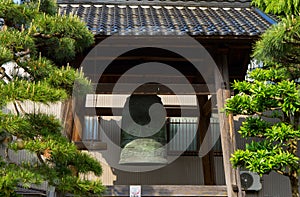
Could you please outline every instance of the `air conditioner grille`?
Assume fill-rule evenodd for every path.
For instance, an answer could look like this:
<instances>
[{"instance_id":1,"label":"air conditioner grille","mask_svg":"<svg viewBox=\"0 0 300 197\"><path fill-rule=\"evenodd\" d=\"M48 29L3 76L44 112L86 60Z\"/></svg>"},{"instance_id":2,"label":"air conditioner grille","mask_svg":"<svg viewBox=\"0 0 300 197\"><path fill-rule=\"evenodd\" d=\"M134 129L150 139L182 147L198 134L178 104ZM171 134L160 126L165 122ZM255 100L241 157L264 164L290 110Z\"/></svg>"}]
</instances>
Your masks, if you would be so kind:
<instances>
[{"instance_id":1,"label":"air conditioner grille","mask_svg":"<svg viewBox=\"0 0 300 197\"><path fill-rule=\"evenodd\" d=\"M256 173L248 171L241 171L240 174L241 181L241 185L244 190L251 191L258 191L262 189L262 185L260 181L260 176Z\"/></svg>"},{"instance_id":2,"label":"air conditioner grille","mask_svg":"<svg viewBox=\"0 0 300 197\"><path fill-rule=\"evenodd\" d=\"M253 184L253 180L254 181L252 176L248 173L241 173L240 178L241 176L241 184L242 188L246 189L250 188Z\"/></svg>"}]
</instances>

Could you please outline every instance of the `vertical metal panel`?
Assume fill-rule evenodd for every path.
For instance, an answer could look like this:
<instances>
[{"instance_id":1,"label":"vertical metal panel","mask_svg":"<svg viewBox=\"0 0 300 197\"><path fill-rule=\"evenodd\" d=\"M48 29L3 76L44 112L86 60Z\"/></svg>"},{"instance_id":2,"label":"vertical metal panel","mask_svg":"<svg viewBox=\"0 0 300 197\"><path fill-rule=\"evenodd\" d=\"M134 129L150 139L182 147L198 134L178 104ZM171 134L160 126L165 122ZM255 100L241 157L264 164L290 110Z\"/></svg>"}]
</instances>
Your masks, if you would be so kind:
<instances>
[{"instance_id":1,"label":"vertical metal panel","mask_svg":"<svg viewBox=\"0 0 300 197\"><path fill-rule=\"evenodd\" d=\"M121 128L120 130L121 120L122 116L101 116L100 119L100 137L102 140L104 135L117 145L119 146L120 144Z\"/></svg>"},{"instance_id":2,"label":"vertical metal panel","mask_svg":"<svg viewBox=\"0 0 300 197\"><path fill-rule=\"evenodd\" d=\"M219 120L214 113L213 115L212 113L212 117L210 119L209 131L211 134L213 148L215 152L220 152L221 154L222 150L222 147L220 137L220 129Z\"/></svg>"},{"instance_id":3,"label":"vertical metal panel","mask_svg":"<svg viewBox=\"0 0 300 197\"><path fill-rule=\"evenodd\" d=\"M291 197L292 195L290 190L290 186L288 178L284 176L278 174L274 172L272 172L268 175L265 175L261 178L262 184L263 185L262 190L258 191L247 191L246 194L247 197Z\"/></svg>"},{"instance_id":4,"label":"vertical metal panel","mask_svg":"<svg viewBox=\"0 0 300 197\"><path fill-rule=\"evenodd\" d=\"M191 117L185 117L187 118L179 117L170 117L168 122L169 126L169 138L172 139L176 134L179 138L175 138L176 140L173 144L172 142L169 148L169 151L197 151L197 139L196 135L197 131L197 118Z\"/></svg>"},{"instance_id":5,"label":"vertical metal panel","mask_svg":"<svg viewBox=\"0 0 300 197\"><path fill-rule=\"evenodd\" d=\"M84 119L85 127L84 125L84 130L82 138L84 140L91 140L100 141L100 134L99 125L99 121L97 116L85 116Z\"/></svg>"},{"instance_id":6,"label":"vertical metal panel","mask_svg":"<svg viewBox=\"0 0 300 197\"><path fill-rule=\"evenodd\" d=\"M282 175L280 175L274 172L272 172L268 175L264 175L261 180L263 185L262 190L257 192L249 191L247 191L247 197L291 197L290 184L288 178ZM242 149L246 148L245 147L246 143L250 143L253 140L260 140L259 138L255 138L247 139L242 138L239 133L237 133L236 138L237 138L236 143L237 141L237 148ZM235 130L238 131L243 121L245 120L246 116L236 116L235 119ZM274 119L269 121L274 122Z\"/></svg>"},{"instance_id":7,"label":"vertical metal panel","mask_svg":"<svg viewBox=\"0 0 300 197\"><path fill-rule=\"evenodd\" d=\"M263 196L266 197L290 197L292 196L291 191L289 180L287 177L277 174L279 173L272 172L268 175L263 176L262 181L263 185L263 189L258 193L263 193Z\"/></svg>"},{"instance_id":8,"label":"vertical metal panel","mask_svg":"<svg viewBox=\"0 0 300 197\"><path fill-rule=\"evenodd\" d=\"M131 185L135 184L148 185L200 185L204 184L203 178L202 163L201 158L197 157L187 156L183 156L179 158L175 161L167 166L157 170L148 172L126 172L115 169L111 169L99 152L93 155L100 161L103 168L103 174L101 177L102 183L105 185ZM96 178L91 173L88 178L91 179Z\"/></svg>"},{"instance_id":9,"label":"vertical metal panel","mask_svg":"<svg viewBox=\"0 0 300 197\"><path fill-rule=\"evenodd\" d=\"M99 152L91 152L86 151L86 153L91 155L92 156L100 162L102 167L102 172L103 172L101 176L99 177L95 176L94 173L88 173L80 176L84 179L89 180L91 180L100 179L103 185L113 185L115 180L116 180L116 177L113 172L114 169L110 167L108 163L106 162L105 158L103 158L101 153Z\"/></svg>"},{"instance_id":10,"label":"vertical metal panel","mask_svg":"<svg viewBox=\"0 0 300 197\"><path fill-rule=\"evenodd\" d=\"M121 172L115 169L112 169L99 152L94 152L89 154L91 154L101 162L103 169L103 173L101 179L105 185L120 184L200 184L198 185L204 184L203 177L202 162L198 157L184 156L181 157L171 164L161 169L152 172L144 173L133 173ZM268 175L264 175L262 178L263 189L258 192L247 192L247 197L291 197L289 180L285 177L273 172ZM101 117L100 121L101 135L106 135L118 145L120 142L120 130L118 126L120 123L121 117ZM61 117L61 103L52 104L48 106L41 104L34 104L30 101L21 103L23 108L26 112L40 112L54 115L59 118ZM215 157L216 180L218 185L225 184L223 162L221 157ZM17 153L10 151L9 153L12 160L18 162L26 160L28 161L37 159L34 154L24 151L20 151ZM218 121L214 119L211 119L212 135L219 136L216 132L218 129ZM238 147L242 148L247 141L237 136L237 141ZM46 182L39 186L32 185L33 187L47 190L47 184ZM189 131L195 129L186 125L181 127L180 130ZM5 110L7 112L14 112L14 108L13 105L9 105ZM97 120L98 123L98 117L90 117L88 121L93 122ZM236 130L239 128L242 118L240 120L235 122ZM85 177L90 179L97 178L91 173ZM176 133L176 129L174 125L171 125L172 129L174 134ZM4 150L0 148L0 154L4 156ZM179 149L184 142L178 141ZM193 120L186 120L187 123L193 122ZM185 135L189 138L188 132L181 135ZM174 121L180 121L182 120L174 118Z\"/></svg>"},{"instance_id":11,"label":"vertical metal panel","mask_svg":"<svg viewBox=\"0 0 300 197\"><path fill-rule=\"evenodd\" d=\"M216 176L216 184L219 185L225 185L225 176L224 171L223 158L221 157L214 157L215 170Z\"/></svg>"}]
</instances>

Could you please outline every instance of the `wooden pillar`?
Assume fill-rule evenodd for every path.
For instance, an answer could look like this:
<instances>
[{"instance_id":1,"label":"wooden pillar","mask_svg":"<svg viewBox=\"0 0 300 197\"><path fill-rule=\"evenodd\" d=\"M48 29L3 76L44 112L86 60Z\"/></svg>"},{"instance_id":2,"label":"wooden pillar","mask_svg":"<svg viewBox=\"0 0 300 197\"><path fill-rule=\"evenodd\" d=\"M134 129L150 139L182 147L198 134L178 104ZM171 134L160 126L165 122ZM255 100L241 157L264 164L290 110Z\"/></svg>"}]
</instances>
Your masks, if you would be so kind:
<instances>
[{"instance_id":1,"label":"wooden pillar","mask_svg":"<svg viewBox=\"0 0 300 197\"><path fill-rule=\"evenodd\" d=\"M62 121L64 129L64 133L63 134L70 140L72 140L74 125L74 116L73 105L74 107L73 101L75 101L71 98L68 98L63 104L62 112L63 116L62 117Z\"/></svg>"},{"instance_id":2,"label":"wooden pillar","mask_svg":"<svg viewBox=\"0 0 300 197\"><path fill-rule=\"evenodd\" d=\"M225 177L227 187L228 197L242 197L243 193L241 189L239 170L233 168L230 160L231 154L236 150L235 133L233 123L233 119L232 115L227 116L225 112L223 111L225 102L231 96L230 91L229 76L228 72L227 55L225 54L220 54L217 58L217 64L219 68L219 71L216 71L215 78L217 90L217 101L218 111L220 126L220 130L222 146L223 158ZM221 75L224 78L217 77Z\"/></svg>"},{"instance_id":3,"label":"wooden pillar","mask_svg":"<svg viewBox=\"0 0 300 197\"><path fill-rule=\"evenodd\" d=\"M79 106L78 103L75 102L75 98L69 98L68 100L64 102L63 109L63 115L62 120L63 118L64 133L69 140L72 141L76 142L77 141L81 141L82 133L83 128L82 127L81 123L83 118L80 119L80 118L75 111L74 106Z\"/></svg>"},{"instance_id":4,"label":"wooden pillar","mask_svg":"<svg viewBox=\"0 0 300 197\"><path fill-rule=\"evenodd\" d=\"M199 136L200 140L200 146L208 146L208 148L211 147L211 132L209 131L208 130L210 122L211 113L211 109L208 109L205 107L209 101L207 95L200 95L202 96L197 96L198 101L200 110L200 115L198 131ZM213 150L210 150L207 154L202 157L202 162L204 177L204 184L207 185L216 185L215 176L214 159ZM203 145L204 139L205 137L207 141Z\"/></svg>"}]
</instances>

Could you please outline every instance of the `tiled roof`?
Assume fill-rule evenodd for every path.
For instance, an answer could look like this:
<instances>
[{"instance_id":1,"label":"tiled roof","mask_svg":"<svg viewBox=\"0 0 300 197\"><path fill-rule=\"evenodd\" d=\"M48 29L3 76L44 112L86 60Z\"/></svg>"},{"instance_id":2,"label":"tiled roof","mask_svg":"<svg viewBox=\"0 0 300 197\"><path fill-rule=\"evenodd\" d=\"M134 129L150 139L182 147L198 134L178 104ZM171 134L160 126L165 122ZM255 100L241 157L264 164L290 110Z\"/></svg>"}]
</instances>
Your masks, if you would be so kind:
<instances>
[{"instance_id":1,"label":"tiled roof","mask_svg":"<svg viewBox=\"0 0 300 197\"><path fill-rule=\"evenodd\" d=\"M78 16L87 23L88 28L96 35L110 35L114 34L127 35L179 35L187 33L191 35L222 36L232 35L235 36L255 36L259 35L267 29L274 21L269 17L258 10L249 6L245 7L222 7L200 6L154 5L143 5L135 4L131 5L122 3L115 4L101 3L91 3L87 4L59 4L59 14L73 14ZM238 0L240 2L249 2L246 0ZM228 0L226 2L232 2Z\"/></svg>"},{"instance_id":2,"label":"tiled roof","mask_svg":"<svg viewBox=\"0 0 300 197\"><path fill-rule=\"evenodd\" d=\"M58 0L58 3L73 3L86 4L101 3L111 4L115 4L142 5L169 5L184 6L188 6L195 5L199 6L220 7L249 7L251 2L251 0Z\"/></svg>"}]
</instances>

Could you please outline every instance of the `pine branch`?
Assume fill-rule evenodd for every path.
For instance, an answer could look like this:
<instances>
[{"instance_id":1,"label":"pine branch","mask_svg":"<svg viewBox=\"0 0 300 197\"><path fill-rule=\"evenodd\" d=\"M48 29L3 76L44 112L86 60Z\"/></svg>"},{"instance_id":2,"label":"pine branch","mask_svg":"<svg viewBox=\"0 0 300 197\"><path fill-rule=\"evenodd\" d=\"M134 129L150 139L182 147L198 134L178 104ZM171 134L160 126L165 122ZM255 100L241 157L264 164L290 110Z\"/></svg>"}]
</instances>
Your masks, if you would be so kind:
<instances>
[{"instance_id":1,"label":"pine branch","mask_svg":"<svg viewBox=\"0 0 300 197\"><path fill-rule=\"evenodd\" d=\"M281 170L275 170L276 172L282 175L290 177L289 176L291 175L287 172L285 172Z\"/></svg>"},{"instance_id":2,"label":"pine branch","mask_svg":"<svg viewBox=\"0 0 300 197\"><path fill-rule=\"evenodd\" d=\"M36 152L37 157L40 162L40 163L45 164L44 160L42 158L40 153L38 152Z\"/></svg>"},{"instance_id":3,"label":"pine branch","mask_svg":"<svg viewBox=\"0 0 300 197\"><path fill-rule=\"evenodd\" d=\"M30 54L31 53L30 49L28 49L24 51L19 51L15 53L15 57L19 57L17 58L23 57Z\"/></svg>"},{"instance_id":4,"label":"pine branch","mask_svg":"<svg viewBox=\"0 0 300 197\"><path fill-rule=\"evenodd\" d=\"M44 0L39 3L35 0L29 4L17 5L10 1L0 0L0 12L3 16L7 27L0 32L0 64L12 61L16 62L19 67L24 69L29 74L30 78L14 76L10 78L1 67L0 74L1 78L7 82L0 81L0 105L4 106L11 102L16 110L17 114L5 114L0 112L0 127L8 133L17 137L19 141L9 142L9 149L17 151L24 149L36 154L37 165L6 165L4 180L10 176L14 178L9 184L6 191L13 196L15 192L11 189L21 182L28 184L35 183L38 178L53 183L54 179L60 191L86 196L92 194L103 194L104 188L100 182L87 181L75 176L71 172L70 166L74 166L81 173L93 172L99 176L102 171L100 163L92 157L83 155L78 151L76 146L61 134L62 127L60 122L52 116L40 114L28 114L21 105L22 101L29 100L33 102L49 103L64 100L72 93L75 81L79 82L75 84L75 90L89 90L90 84L82 74L69 67L61 68L61 66L74 59L78 53L91 46L94 42L94 37L83 22L78 18L71 16L64 16L54 15L56 4L55 0ZM5 157L9 161L8 148ZM0 171L0 182L4 179ZM42 9L45 13L39 13Z\"/></svg>"},{"instance_id":5,"label":"pine branch","mask_svg":"<svg viewBox=\"0 0 300 197\"><path fill-rule=\"evenodd\" d=\"M22 113L22 114L26 114L26 113L21 104L20 101L15 100L17 101L13 102L17 104L19 108Z\"/></svg>"},{"instance_id":6,"label":"pine branch","mask_svg":"<svg viewBox=\"0 0 300 197\"><path fill-rule=\"evenodd\" d=\"M9 155L9 148L7 147L5 147L5 158L7 162L7 163L11 163L11 161Z\"/></svg>"},{"instance_id":7,"label":"pine branch","mask_svg":"<svg viewBox=\"0 0 300 197\"><path fill-rule=\"evenodd\" d=\"M13 104L16 111L17 115L20 115L20 113L17 105L16 102L13 101Z\"/></svg>"},{"instance_id":8,"label":"pine branch","mask_svg":"<svg viewBox=\"0 0 300 197\"><path fill-rule=\"evenodd\" d=\"M8 75L7 74L5 71L6 70L2 67L0 67L0 71L1 79L6 78L8 79L6 80L12 81L12 78Z\"/></svg>"},{"instance_id":9,"label":"pine branch","mask_svg":"<svg viewBox=\"0 0 300 197\"><path fill-rule=\"evenodd\" d=\"M35 33L34 32L33 37L37 38L41 38L48 39L55 37L60 38L64 37L64 35L60 33L47 34L41 33Z\"/></svg>"}]
</instances>

